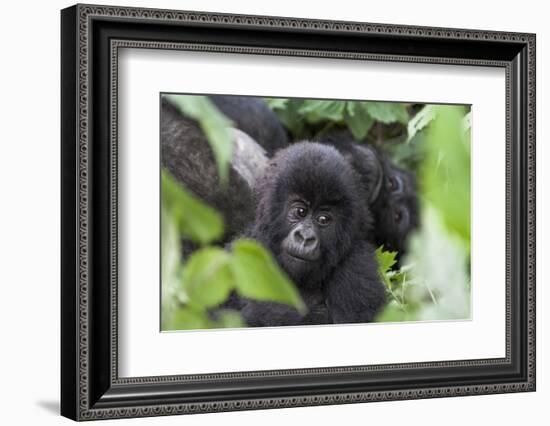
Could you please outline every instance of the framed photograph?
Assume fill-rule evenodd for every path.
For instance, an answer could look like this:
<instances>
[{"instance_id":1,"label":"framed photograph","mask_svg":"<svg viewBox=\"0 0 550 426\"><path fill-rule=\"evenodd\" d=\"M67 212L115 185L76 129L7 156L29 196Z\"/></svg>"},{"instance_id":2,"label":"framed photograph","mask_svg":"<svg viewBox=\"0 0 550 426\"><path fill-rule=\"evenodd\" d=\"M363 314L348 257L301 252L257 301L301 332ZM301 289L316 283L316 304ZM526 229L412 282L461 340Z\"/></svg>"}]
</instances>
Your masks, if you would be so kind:
<instances>
[{"instance_id":1,"label":"framed photograph","mask_svg":"<svg viewBox=\"0 0 550 426\"><path fill-rule=\"evenodd\" d=\"M62 87L62 272L61 293L62 337L61 414L75 420L133 417L486 394L535 390L535 34L531 34L87 5L77 5L61 11Z\"/></svg>"}]
</instances>

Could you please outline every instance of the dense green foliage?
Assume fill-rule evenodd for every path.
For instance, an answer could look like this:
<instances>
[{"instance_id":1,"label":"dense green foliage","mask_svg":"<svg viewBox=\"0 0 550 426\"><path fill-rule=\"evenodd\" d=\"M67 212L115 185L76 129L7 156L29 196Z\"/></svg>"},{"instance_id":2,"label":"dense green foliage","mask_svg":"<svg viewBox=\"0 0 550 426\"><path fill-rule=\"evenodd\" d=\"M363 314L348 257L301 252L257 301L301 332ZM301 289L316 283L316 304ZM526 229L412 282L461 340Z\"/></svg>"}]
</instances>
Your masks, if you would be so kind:
<instances>
[{"instance_id":1,"label":"dense green foliage","mask_svg":"<svg viewBox=\"0 0 550 426\"><path fill-rule=\"evenodd\" d=\"M386 152L395 163L412 171L417 176L421 209L421 227L410 237L408 253L396 270L396 253L385 251L383 246L376 250L380 273L387 290L388 303L376 321L394 321L469 318L470 311L470 139L466 107L377 102L267 98L266 102L276 113L295 140L307 139L313 140L334 129L349 129L358 141L376 145ZM223 236L223 221L217 212L189 193L164 171L162 177L162 330L168 330L246 326L239 314L233 311L221 311L214 317L208 311L227 299L232 290L246 297L290 304L302 311L304 306L296 289L276 263L269 252L254 240L237 240L228 251L212 245ZM171 96L171 101L201 125L215 154L221 183L226 181L232 150L232 142L226 126L230 123L206 98L199 96ZM187 259L180 259L181 238L190 240L201 246Z\"/></svg>"},{"instance_id":2,"label":"dense green foliage","mask_svg":"<svg viewBox=\"0 0 550 426\"><path fill-rule=\"evenodd\" d=\"M329 100L323 100L267 98L266 102L278 115L282 123L293 135L298 140L315 138L332 129L347 126L357 140L362 141L366 138L375 123L388 124L395 123L408 124L409 116L406 105L397 103Z\"/></svg>"}]
</instances>

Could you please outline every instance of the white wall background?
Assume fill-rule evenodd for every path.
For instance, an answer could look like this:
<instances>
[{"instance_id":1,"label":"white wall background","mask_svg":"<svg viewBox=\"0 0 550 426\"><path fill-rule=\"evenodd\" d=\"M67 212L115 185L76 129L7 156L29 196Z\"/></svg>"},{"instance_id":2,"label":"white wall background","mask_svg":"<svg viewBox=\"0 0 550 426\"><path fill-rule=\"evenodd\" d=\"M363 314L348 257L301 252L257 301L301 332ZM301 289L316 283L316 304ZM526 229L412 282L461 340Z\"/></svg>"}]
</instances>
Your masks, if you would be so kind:
<instances>
[{"instance_id":1,"label":"white wall background","mask_svg":"<svg viewBox=\"0 0 550 426\"><path fill-rule=\"evenodd\" d=\"M1 333L0 356L0 395L2 424L68 424L68 420L58 416L59 392L59 241L60 228L59 169L59 10L72 4L66 1L54 0L48 2L28 1L6 3L2 6L0 85L0 260L0 315ZM232 424L247 425L294 424L315 422L321 424L346 424L469 425L482 421L502 425L525 423L542 424L549 418L544 406L550 400L549 333L550 329L548 273L545 263L550 253L547 219L550 215L550 200L545 189L550 183L550 169L544 166L549 157L550 129L545 125L550 112L549 80L550 76L550 34L544 2L534 0L485 2L466 0L456 2L395 0L390 2L361 2L356 0L314 1L279 0L266 2L248 0L149 0L115 1L103 0L104 4L242 13L420 25L533 32L537 33L538 181L538 334L538 389L536 393L442 399L231 413L148 419L118 420L119 424L182 424L197 425Z\"/></svg>"}]
</instances>

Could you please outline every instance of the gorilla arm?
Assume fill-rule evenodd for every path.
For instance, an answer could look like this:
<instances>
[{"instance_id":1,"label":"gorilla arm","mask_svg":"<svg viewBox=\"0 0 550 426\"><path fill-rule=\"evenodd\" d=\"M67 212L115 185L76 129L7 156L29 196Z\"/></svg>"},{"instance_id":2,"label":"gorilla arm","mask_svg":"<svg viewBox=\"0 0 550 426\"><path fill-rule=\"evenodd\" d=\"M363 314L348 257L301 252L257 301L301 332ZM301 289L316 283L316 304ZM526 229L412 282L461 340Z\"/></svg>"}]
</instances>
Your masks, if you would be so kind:
<instances>
[{"instance_id":1,"label":"gorilla arm","mask_svg":"<svg viewBox=\"0 0 550 426\"><path fill-rule=\"evenodd\" d=\"M385 302L385 289L380 278L374 252L374 248L366 242L361 242L354 247L349 255L335 272L327 286L327 304L330 314L333 323L363 323L372 321Z\"/></svg>"},{"instance_id":2,"label":"gorilla arm","mask_svg":"<svg viewBox=\"0 0 550 426\"><path fill-rule=\"evenodd\" d=\"M307 307L308 311L303 315L291 306L285 304L252 300L247 299L245 302L241 312L248 325L252 327L271 326L313 325L330 323L327 307L324 301L323 295L318 291L307 292L301 291L302 298Z\"/></svg>"}]
</instances>

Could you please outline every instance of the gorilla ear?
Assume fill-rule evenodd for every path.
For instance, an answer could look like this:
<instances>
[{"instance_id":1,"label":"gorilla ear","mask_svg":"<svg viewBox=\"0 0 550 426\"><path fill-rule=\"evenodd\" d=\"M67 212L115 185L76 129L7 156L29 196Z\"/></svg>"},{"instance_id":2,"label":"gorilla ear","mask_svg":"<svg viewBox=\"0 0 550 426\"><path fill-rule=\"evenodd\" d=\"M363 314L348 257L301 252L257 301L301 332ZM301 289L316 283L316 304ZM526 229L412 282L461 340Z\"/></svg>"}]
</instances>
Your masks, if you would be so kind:
<instances>
[{"instance_id":1,"label":"gorilla ear","mask_svg":"<svg viewBox=\"0 0 550 426\"><path fill-rule=\"evenodd\" d=\"M365 170L365 174L368 176L369 186L369 193L368 200L370 204L376 200L382 187L384 175L382 164L375 150L368 146L364 145L355 145L353 148L356 154L356 160L359 160L360 164L356 164L360 170Z\"/></svg>"}]
</instances>

